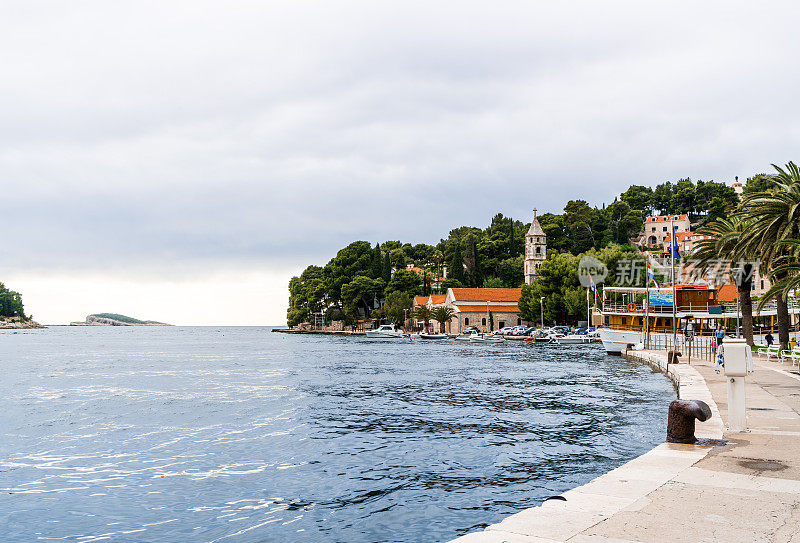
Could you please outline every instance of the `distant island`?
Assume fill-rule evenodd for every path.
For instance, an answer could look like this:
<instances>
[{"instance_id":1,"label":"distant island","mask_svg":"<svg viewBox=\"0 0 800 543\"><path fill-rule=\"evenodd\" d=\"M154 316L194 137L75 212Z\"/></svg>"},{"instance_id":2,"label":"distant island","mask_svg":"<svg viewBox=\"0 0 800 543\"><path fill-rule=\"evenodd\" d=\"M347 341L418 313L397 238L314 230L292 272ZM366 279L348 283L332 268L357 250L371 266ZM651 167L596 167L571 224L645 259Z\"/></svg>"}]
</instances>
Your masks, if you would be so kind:
<instances>
[{"instance_id":1,"label":"distant island","mask_svg":"<svg viewBox=\"0 0 800 543\"><path fill-rule=\"evenodd\" d=\"M130 317L125 315L113 313L97 313L88 315L84 321L71 322L70 326L172 326L165 323L154 321L145 321Z\"/></svg>"}]
</instances>

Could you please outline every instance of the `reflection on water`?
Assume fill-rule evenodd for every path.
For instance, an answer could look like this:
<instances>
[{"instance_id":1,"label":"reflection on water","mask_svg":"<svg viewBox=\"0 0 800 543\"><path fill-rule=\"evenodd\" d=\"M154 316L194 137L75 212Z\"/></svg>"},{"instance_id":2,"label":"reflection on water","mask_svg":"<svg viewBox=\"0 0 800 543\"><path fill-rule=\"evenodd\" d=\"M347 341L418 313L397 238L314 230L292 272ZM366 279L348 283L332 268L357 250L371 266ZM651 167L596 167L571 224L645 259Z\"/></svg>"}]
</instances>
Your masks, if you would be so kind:
<instances>
[{"instance_id":1,"label":"reflection on water","mask_svg":"<svg viewBox=\"0 0 800 543\"><path fill-rule=\"evenodd\" d=\"M675 397L670 381L647 368L604 355L600 348L583 346L525 346L510 342L495 347L448 342L376 342L364 339L279 335L262 328L62 328L0 335L0 508L3 541L432 541L445 541L585 482L663 441L667 403Z\"/></svg>"}]
</instances>

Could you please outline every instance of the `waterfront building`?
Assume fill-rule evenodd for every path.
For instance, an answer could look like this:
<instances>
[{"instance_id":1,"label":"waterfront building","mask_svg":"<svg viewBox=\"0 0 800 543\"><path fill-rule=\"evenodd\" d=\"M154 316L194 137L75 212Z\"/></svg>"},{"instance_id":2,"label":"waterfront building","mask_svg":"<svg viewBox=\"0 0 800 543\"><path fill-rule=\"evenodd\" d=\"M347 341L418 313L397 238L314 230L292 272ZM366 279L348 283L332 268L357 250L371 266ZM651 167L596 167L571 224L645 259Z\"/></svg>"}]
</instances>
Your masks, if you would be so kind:
<instances>
[{"instance_id":1,"label":"waterfront building","mask_svg":"<svg viewBox=\"0 0 800 543\"><path fill-rule=\"evenodd\" d=\"M508 326L514 326L524 324L520 316L518 304L521 294L521 288L451 288L447 291L443 305L454 308L456 315L447 325L445 330L449 333L459 333L465 328L471 326L477 327L481 332L488 332Z\"/></svg>"},{"instance_id":2,"label":"waterfront building","mask_svg":"<svg viewBox=\"0 0 800 543\"><path fill-rule=\"evenodd\" d=\"M538 221L536 215L536 208L533 211L533 219L525 238L525 250L524 273L526 284L532 284L537 276L539 268L546 258L546 235Z\"/></svg>"}]
</instances>

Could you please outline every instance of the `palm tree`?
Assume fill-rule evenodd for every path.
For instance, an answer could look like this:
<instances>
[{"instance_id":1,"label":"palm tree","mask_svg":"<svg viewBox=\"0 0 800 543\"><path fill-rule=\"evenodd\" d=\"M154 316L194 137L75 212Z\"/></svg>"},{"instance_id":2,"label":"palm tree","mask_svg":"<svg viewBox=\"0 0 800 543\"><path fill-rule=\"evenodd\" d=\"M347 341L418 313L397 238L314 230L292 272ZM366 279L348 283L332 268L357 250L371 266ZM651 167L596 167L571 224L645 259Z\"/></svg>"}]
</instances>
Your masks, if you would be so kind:
<instances>
[{"instance_id":1,"label":"palm tree","mask_svg":"<svg viewBox=\"0 0 800 543\"><path fill-rule=\"evenodd\" d=\"M739 242L742 235L748 228L748 223L738 216L734 216L729 219L718 218L697 232L710 237L698 241L691 258L699 270L719 272L718 268L726 262L730 263L730 274L736 283L741 307L743 334L748 344L753 346L753 308L751 296L755 257L750 253L746 252Z\"/></svg>"},{"instance_id":2,"label":"palm tree","mask_svg":"<svg viewBox=\"0 0 800 543\"><path fill-rule=\"evenodd\" d=\"M428 328L428 324L431 319L432 315L431 309L425 305L420 305L415 307L413 311L413 315L416 319L424 322L426 332Z\"/></svg>"},{"instance_id":3,"label":"palm tree","mask_svg":"<svg viewBox=\"0 0 800 543\"><path fill-rule=\"evenodd\" d=\"M778 244L787 247L791 250L785 256L780 259L778 264L775 269L776 274L782 274L784 277L772 284L771 288L766 292L763 298L763 303L780 295L787 297L793 291L800 290L800 240L784 240Z\"/></svg>"},{"instance_id":4,"label":"palm tree","mask_svg":"<svg viewBox=\"0 0 800 543\"><path fill-rule=\"evenodd\" d=\"M451 320L452 318L456 316L455 310L451 307L445 306L439 306L434 309L432 313L433 319L439 323L440 327L440 333L444 333L445 329L445 324Z\"/></svg>"},{"instance_id":5,"label":"palm tree","mask_svg":"<svg viewBox=\"0 0 800 543\"><path fill-rule=\"evenodd\" d=\"M792 247L786 243L800 238L800 168L794 162L790 162L783 168L773 164L777 172L771 178L776 184L771 190L749 194L742 202L742 217L750 222L751 226L743 235L741 242L744 248L762 256L762 260L768 267L771 279L782 286L792 270L783 266L792 255ZM787 293L779 289L771 289L760 301L759 308L772 298L776 298L779 339L782 349L788 349L790 323L789 318Z\"/></svg>"}]
</instances>

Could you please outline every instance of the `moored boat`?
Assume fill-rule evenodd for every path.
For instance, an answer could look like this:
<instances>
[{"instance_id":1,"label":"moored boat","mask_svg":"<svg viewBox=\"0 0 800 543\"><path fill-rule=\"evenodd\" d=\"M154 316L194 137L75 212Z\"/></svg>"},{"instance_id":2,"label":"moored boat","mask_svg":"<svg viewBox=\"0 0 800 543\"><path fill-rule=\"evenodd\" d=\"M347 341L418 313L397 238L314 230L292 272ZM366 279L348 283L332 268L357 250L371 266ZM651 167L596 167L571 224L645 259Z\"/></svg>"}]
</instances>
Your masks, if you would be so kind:
<instances>
[{"instance_id":1,"label":"moored boat","mask_svg":"<svg viewBox=\"0 0 800 543\"><path fill-rule=\"evenodd\" d=\"M439 340L448 339L451 337L447 334L435 334L425 333L421 333L418 335L420 339L433 340Z\"/></svg>"},{"instance_id":2,"label":"moored boat","mask_svg":"<svg viewBox=\"0 0 800 543\"><path fill-rule=\"evenodd\" d=\"M388 324L386 325L382 325L378 328L373 330L367 330L365 333L366 337L374 339L403 339L403 332L397 329L394 324Z\"/></svg>"}]
</instances>

